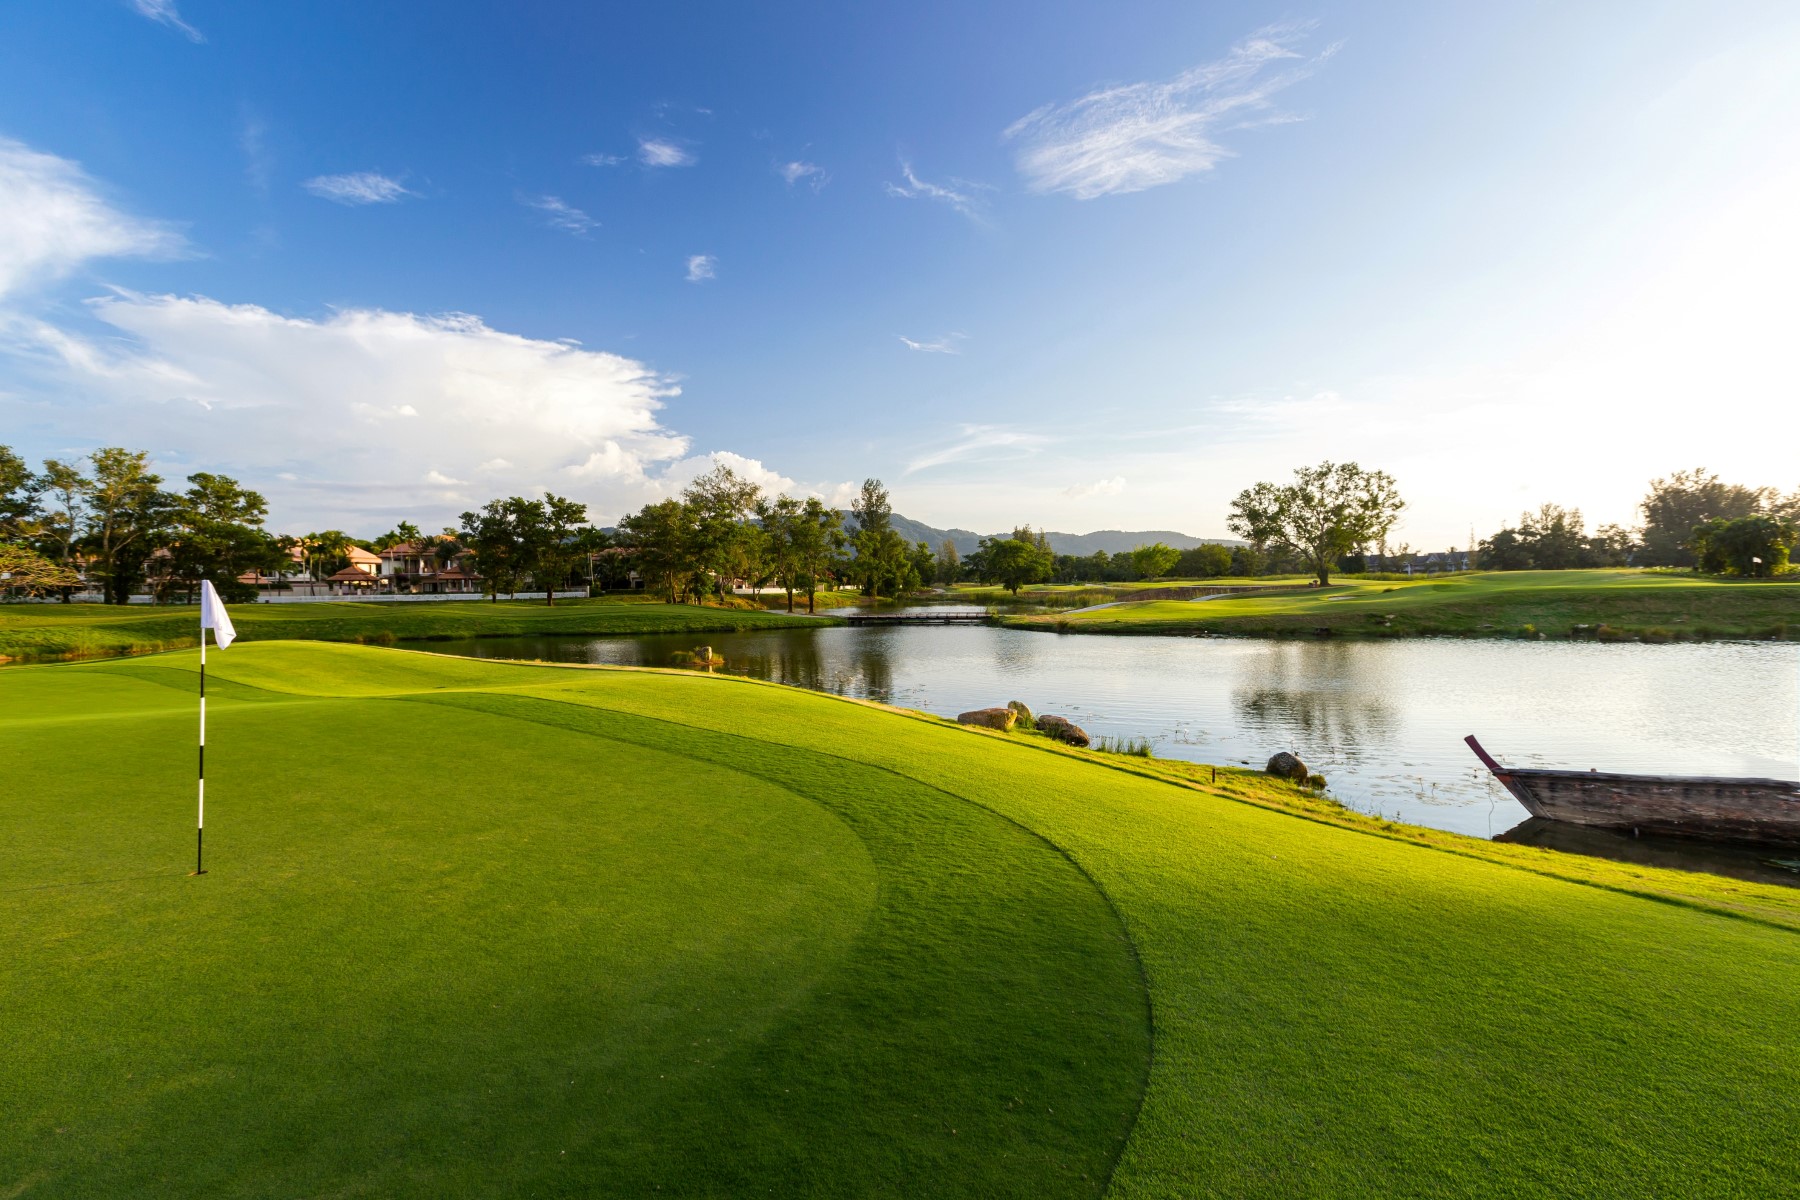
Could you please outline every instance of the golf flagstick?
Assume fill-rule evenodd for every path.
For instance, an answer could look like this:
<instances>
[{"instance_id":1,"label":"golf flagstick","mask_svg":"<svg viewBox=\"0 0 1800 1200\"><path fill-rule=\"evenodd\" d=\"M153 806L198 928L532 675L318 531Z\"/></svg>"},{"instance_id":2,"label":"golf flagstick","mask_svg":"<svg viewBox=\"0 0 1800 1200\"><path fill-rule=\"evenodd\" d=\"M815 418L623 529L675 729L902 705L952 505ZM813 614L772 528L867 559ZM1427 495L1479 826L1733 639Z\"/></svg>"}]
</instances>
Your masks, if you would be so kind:
<instances>
[{"instance_id":1,"label":"golf flagstick","mask_svg":"<svg viewBox=\"0 0 1800 1200\"><path fill-rule=\"evenodd\" d=\"M220 649L227 648L235 637L235 631L212 582L204 579L201 585L201 616L199 694L199 733L196 858L196 875L206 874L203 863L204 806L204 761L206 716L205 677L207 630L211 629Z\"/></svg>"}]
</instances>

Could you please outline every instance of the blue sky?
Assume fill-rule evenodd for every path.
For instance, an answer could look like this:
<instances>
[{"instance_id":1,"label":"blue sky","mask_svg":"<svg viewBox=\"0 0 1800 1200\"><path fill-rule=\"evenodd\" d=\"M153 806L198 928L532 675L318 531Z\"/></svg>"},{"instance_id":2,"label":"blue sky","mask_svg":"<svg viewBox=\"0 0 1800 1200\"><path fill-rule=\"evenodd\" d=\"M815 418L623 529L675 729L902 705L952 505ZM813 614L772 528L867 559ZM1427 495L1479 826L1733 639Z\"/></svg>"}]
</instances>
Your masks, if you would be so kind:
<instances>
[{"instance_id":1,"label":"blue sky","mask_svg":"<svg viewBox=\"0 0 1800 1200\"><path fill-rule=\"evenodd\" d=\"M37 458L121 442L151 449L167 475L223 469L266 491L282 529L439 524L492 495L545 488L585 499L606 522L725 460L777 487L834 497L868 474L887 480L899 511L940 525L1165 528L1220 535L1231 495L1326 456L1389 469L1413 504L1400 535L1420 548L1463 543L1547 499L1583 507L1592 521L1628 519L1648 477L1701 463L1737 480L1793 488L1795 271L1800 265L1800 15L1791 4L1316 5L1300 10L1246 4L751 6L233 4L186 0L70 0L0 10L0 439Z\"/></svg>"}]
</instances>

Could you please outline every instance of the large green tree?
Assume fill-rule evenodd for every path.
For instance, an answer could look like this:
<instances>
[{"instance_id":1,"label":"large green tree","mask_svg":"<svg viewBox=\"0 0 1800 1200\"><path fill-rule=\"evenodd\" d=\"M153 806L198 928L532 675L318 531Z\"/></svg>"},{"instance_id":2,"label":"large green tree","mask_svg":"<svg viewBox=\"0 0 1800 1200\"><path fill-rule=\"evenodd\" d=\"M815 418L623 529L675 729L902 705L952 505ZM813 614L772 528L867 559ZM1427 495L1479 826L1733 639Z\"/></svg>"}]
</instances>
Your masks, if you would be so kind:
<instances>
[{"instance_id":1,"label":"large green tree","mask_svg":"<svg viewBox=\"0 0 1800 1200\"><path fill-rule=\"evenodd\" d=\"M1759 513L1730 520L1716 519L1706 522L1693 531L1690 542L1697 555L1697 570L1718 574L1730 573L1748 577L1766 577L1774 575L1786 566L1796 542L1796 526L1776 515Z\"/></svg>"},{"instance_id":2,"label":"large green tree","mask_svg":"<svg viewBox=\"0 0 1800 1200\"><path fill-rule=\"evenodd\" d=\"M1757 513L1775 498L1772 490L1725 483L1702 467L1651 480L1650 489L1640 505L1644 518L1640 563L1650 566L1695 566L1697 559L1694 530L1714 520L1730 521Z\"/></svg>"},{"instance_id":3,"label":"large green tree","mask_svg":"<svg viewBox=\"0 0 1800 1200\"><path fill-rule=\"evenodd\" d=\"M671 499L649 505L619 521L617 532L621 545L630 551L634 568L645 581L655 583L666 595L669 603L676 603L684 593L694 569L692 513L680 500Z\"/></svg>"},{"instance_id":4,"label":"large green tree","mask_svg":"<svg viewBox=\"0 0 1800 1200\"><path fill-rule=\"evenodd\" d=\"M722 463L693 481L683 492L683 503L690 509L689 550L695 568L709 578L707 582L715 594L722 596L732 579L752 579L759 571L763 529L752 521L763 498L761 487Z\"/></svg>"},{"instance_id":5,"label":"large green tree","mask_svg":"<svg viewBox=\"0 0 1800 1200\"><path fill-rule=\"evenodd\" d=\"M526 571L544 592L547 605L554 605L554 591L567 581L579 562L590 552L593 531L588 524L585 504L547 492L542 501L513 498L510 502Z\"/></svg>"},{"instance_id":6,"label":"large green tree","mask_svg":"<svg viewBox=\"0 0 1800 1200\"><path fill-rule=\"evenodd\" d=\"M1014 531L1010 537L982 539L978 553L984 582L998 582L1015 596L1022 586L1047 580L1054 566L1054 558L1042 534L1036 534L1027 526Z\"/></svg>"},{"instance_id":7,"label":"large green tree","mask_svg":"<svg viewBox=\"0 0 1800 1200\"><path fill-rule=\"evenodd\" d=\"M30 470L26 460L15 453L10 446L0 445L0 541L21 541L36 532L40 485L39 477Z\"/></svg>"},{"instance_id":8,"label":"large green tree","mask_svg":"<svg viewBox=\"0 0 1800 1200\"><path fill-rule=\"evenodd\" d=\"M241 486L236 480L217 473L201 472L188 476L189 488L175 505L173 528L167 547L170 552L168 582L192 593L202 580L210 580L225 599L240 602L256 599L256 587L239 582L240 574L277 570L286 557L276 539L262 528L267 515L267 502L261 494Z\"/></svg>"},{"instance_id":9,"label":"large green tree","mask_svg":"<svg viewBox=\"0 0 1800 1200\"><path fill-rule=\"evenodd\" d=\"M482 578L492 601L496 603L501 590L513 596L528 573L527 554L521 540L515 517L514 501L494 498L479 510L465 511L460 518L459 541L472 552L477 572Z\"/></svg>"},{"instance_id":10,"label":"large green tree","mask_svg":"<svg viewBox=\"0 0 1800 1200\"><path fill-rule=\"evenodd\" d=\"M881 587L890 583L896 551L893 542L887 535L891 533L892 509L889 494L879 479L869 478L864 481L858 497L852 504L851 513L858 526L851 540L855 553L855 568L864 596L875 596Z\"/></svg>"},{"instance_id":11,"label":"large green tree","mask_svg":"<svg viewBox=\"0 0 1800 1200\"><path fill-rule=\"evenodd\" d=\"M105 447L89 455L93 483L87 497L86 532L81 546L91 559L90 572L100 578L106 604L127 604L130 594L145 578L145 565L171 531L180 508L180 498L161 490L162 479L149 470L148 453L119 447Z\"/></svg>"},{"instance_id":12,"label":"large green tree","mask_svg":"<svg viewBox=\"0 0 1800 1200\"><path fill-rule=\"evenodd\" d=\"M1157 579L1167 574L1175 567L1181 556L1181 552L1160 542L1139 546L1130 551L1129 555L1133 571L1142 579Z\"/></svg>"},{"instance_id":13,"label":"large green tree","mask_svg":"<svg viewBox=\"0 0 1800 1200\"><path fill-rule=\"evenodd\" d=\"M1328 460L1316 467L1298 468L1290 484L1262 482L1240 493L1233 501L1227 526L1259 548L1270 546L1288 549L1301 557L1322 586L1329 584L1331 572L1339 558L1355 549L1383 540L1395 525L1404 506L1392 477L1381 471L1366 471L1355 463L1334 464Z\"/></svg>"}]
</instances>

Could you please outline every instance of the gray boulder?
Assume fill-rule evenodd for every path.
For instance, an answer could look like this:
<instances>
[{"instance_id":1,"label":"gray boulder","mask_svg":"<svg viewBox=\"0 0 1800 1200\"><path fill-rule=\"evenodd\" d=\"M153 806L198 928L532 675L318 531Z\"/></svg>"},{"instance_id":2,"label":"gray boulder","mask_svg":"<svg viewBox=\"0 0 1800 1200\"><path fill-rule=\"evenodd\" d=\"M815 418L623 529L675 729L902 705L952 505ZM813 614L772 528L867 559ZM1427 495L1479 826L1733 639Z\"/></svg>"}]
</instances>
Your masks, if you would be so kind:
<instances>
[{"instance_id":1,"label":"gray boulder","mask_svg":"<svg viewBox=\"0 0 1800 1200\"><path fill-rule=\"evenodd\" d=\"M1012 708L986 708L962 713L957 716L958 724L989 728L1009 733L1016 721L1018 715Z\"/></svg>"},{"instance_id":2,"label":"gray boulder","mask_svg":"<svg viewBox=\"0 0 1800 1200\"><path fill-rule=\"evenodd\" d=\"M1264 770L1269 774L1303 783L1307 781L1311 772L1304 762L1294 755L1286 751L1278 753L1269 759Z\"/></svg>"},{"instance_id":3,"label":"gray boulder","mask_svg":"<svg viewBox=\"0 0 1800 1200\"><path fill-rule=\"evenodd\" d=\"M1028 728L1032 727L1034 723L1034 715L1027 705L1020 701L1015 700L1008 702L1006 707L1014 712L1022 725Z\"/></svg>"},{"instance_id":4,"label":"gray boulder","mask_svg":"<svg viewBox=\"0 0 1800 1200\"><path fill-rule=\"evenodd\" d=\"M1086 748L1090 745L1090 738L1080 727L1063 717L1045 714L1037 719L1037 729L1057 740L1073 746Z\"/></svg>"}]
</instances>

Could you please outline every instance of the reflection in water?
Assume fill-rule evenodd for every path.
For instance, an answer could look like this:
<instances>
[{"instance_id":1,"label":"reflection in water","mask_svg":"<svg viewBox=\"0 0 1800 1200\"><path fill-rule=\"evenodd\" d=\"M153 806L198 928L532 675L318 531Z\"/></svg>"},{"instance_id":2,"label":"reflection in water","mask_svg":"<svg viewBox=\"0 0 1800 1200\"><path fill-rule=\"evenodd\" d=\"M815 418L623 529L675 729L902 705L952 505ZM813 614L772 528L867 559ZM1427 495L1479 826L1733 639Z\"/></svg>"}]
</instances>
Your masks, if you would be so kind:
<instances>
[{"instance_id":1,"label":"reflection in water","mask_svg":"<svg viewBox=\"0 0 1800 1200\"><path fill-rule=\"evenodd\" d=\"M1096 736L1149 738L1160 755L1200 762L1261 764L1276 750L1291 750L1329 779L1331 795L1354 808L1478 836L1499 835L1528 815L1470 755L1461 738L1475 732L1502 761L1524 766L1593 767L1639 773L1796 777L1796 710L1800 703L1800 644L1778 643L1642 646L1440 639L1352 642L1066 635L980 627L888 626L606 638L500 638L420 644L452 654L666 667L673 653L707 640L733 673L949 715L1018 698L1037 711L1064 714Z\"/></svg>"},{"instance_id":2,"label":"reflection in water","mask_svg":"<svg viewBox=\"0 0 1800 1200\"><path fill-rule=\"evenodd\" d=\"M1643 865L1705 871L1734 878L1800 887L1800 859L1793 850L1704 843L1683 839L1633 836L1629 834L1533 817L1499 835L1496 840L1542 847Z\"/></svg>"}]
</instances>

